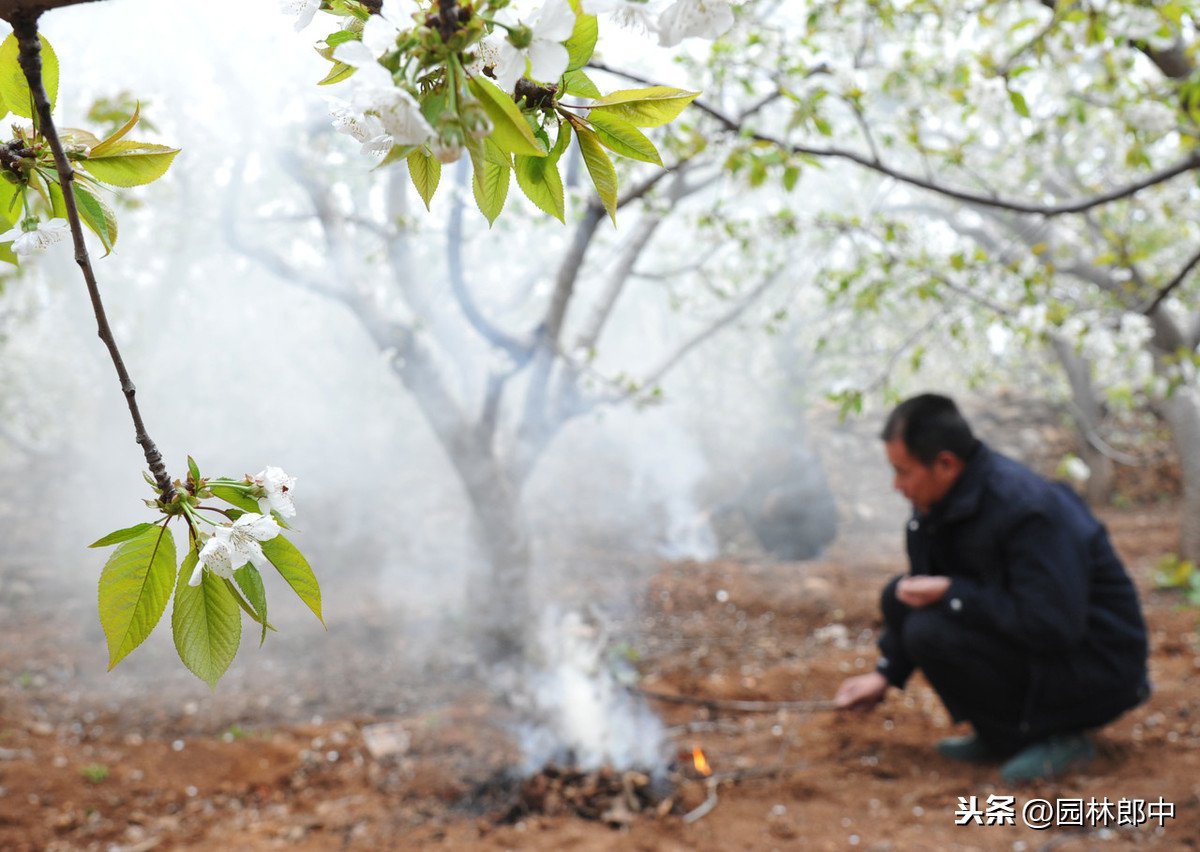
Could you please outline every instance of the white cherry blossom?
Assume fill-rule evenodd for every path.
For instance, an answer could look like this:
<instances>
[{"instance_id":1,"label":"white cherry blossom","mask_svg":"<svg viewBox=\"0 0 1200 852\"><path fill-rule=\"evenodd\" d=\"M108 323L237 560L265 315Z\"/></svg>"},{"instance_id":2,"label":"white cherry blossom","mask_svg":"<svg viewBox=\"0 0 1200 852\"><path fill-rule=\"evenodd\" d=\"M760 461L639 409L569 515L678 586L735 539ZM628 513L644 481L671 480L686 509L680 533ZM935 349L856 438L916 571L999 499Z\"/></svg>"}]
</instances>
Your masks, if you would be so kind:
<instances>
[{"instance_id":1,"label":"white cherry blossom","mask_svg":"<svg viewBox=\"0 0 1200 852\"><path fill-rule=\"evenodd\" d=\"M386 133L378 116L361 113L356 110L347 102L338 98L329 98L330 113L333 117L332 125L337 131L351 136L362 143L360 153L383 154L388 152L393 144L392 137Z\"/></svg>"},{"instance_id":2,"label":"white cherry blossom","mask_svg":"<svg viewBox=\"0 0 1200 852\"><path fill-rule=\"evenodd\" d=\"M658 20L658 33L661 46L674 47L686 38L695 37L714 39L728 31L733 24L733 14L727 0L678 0L661 13Z\"/></svg>"},{"instance_id":3,"label":"white cherry blossom","mask_svg":"<svg viewBox=\"0 0 1200 852\"><path fill-rule=\"evenodd\" d=\"M667 3L662 0L583 0L582 8L585 13L595 15L606 15L621 26L628 29L641 32L656 32L658 16Z\"/></svg>"},{"instance_id":4,"label":"white cherry blossom","mask_svg":"<svg viewBox=\"0 0 1200 852\"><path fill-rule=\"evenodd\" d=\"M70 232L67 220L60 218L55 218L43 223L39 223L31 230L25 230L19 225L0 235L0 242L13 242L12 249L19 258L26 258L36 252L43 250L67 237Z\"/></svg>"},{"instance_id":5,"label":"white cherry blossom","mask_svg":"<svg viewBox=\"0 0 1200 852\"><path fill-rule=\"evenodd\" d=\"M565 71L569 62L569 53L562 43L572 35L576 18L567 0L548 0L527 23L532 31L532 39L527 48L517 48L506 38L497 38L497 33L493 34L491 43L496 55L494 72L497 83L504 91L511 92L519 79L525 75L528 60L530 78L542 82L556 82Z\"/></svg>"},{"instance_id":6,"label":"white cherry blossom","mask_svg":"<svg viewBox=\"0 0 1200 852\"><path fill-rule=\"evenodd\" d=\"M321 5L320 0L280 0L280 7L283 13L297 18L294 29L299 32L310 24Z\"/></svg>"},{"instance_id":7,"label":"white cherry blossom","mask_svg":"<svg viewBox=\"0 0 1200 852\"><path fill-rule=\"evenodd\" d=\"M261 512L267 516L273 511L286 518L295 516L296 512L291 493L295 485L295 477L290 476L279 467L268 466L251 479L264 493L256 498Z\"/></svg>"},{"instance_id":8,"label":"white cherry blossom","mask_svg":"<svg viewBox=\"0 0 1200 852\"><path fill-rule=\"evenodd\" d=\"M363 26L362 42L374 56L378 57L395 48L399 34L413 28L415 23L413 16L418 13L419 8L415 0L384 0L380 13L370 16Z\"/></svg>"},{"instance_id":9,"label":"white cherry blossom","mask_svg":"<svg viewBox=\"0 0 1200 852\"><path fill-rule=\"evenodd\" d=\"M374 115L394 144L405 145L424 145L435 133L421 112L420 105L412 94L397 85L388 71L378 63L368 47L356 40L338 46L334 52L334 58L357 69L353 77L348 81L351 87L349 102L351 107L364 117ZM377 137L371 137L373 149L377 150L382 141Z\"/></svg>"},{"instance_id":10,"label":"white cherry blossom","mask_svg":"<svg viewBox=\"0 0 1200 852\"><path fill-rule=\"evenodd\" d=\"M223 578L232 579L235 571L249 562L261 570L266 569L270 564L262 550L260 542L270 540L280 533L280 527L273 517L256 513L247 513L242 515L230 525L218 526L202 547L196 566L189 580L189 585L195 586L200 584L205 569Z\"/></svg>"}]
</instances>

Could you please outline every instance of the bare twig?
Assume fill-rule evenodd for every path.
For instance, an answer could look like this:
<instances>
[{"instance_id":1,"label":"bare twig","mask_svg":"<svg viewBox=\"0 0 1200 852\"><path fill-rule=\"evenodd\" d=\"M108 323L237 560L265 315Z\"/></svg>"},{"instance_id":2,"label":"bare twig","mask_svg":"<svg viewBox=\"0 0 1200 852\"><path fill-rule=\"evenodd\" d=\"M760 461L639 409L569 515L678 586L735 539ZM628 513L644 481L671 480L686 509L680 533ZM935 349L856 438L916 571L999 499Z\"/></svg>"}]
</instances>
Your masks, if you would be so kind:
<instances>
[{"instance_id":1,"label":"bare twig","mask_svg":"<svg viewBox=\"0 0 1200 852\"><path fill-rule=\"evenodd\" d=\"M52 107L42 79L41 42L38 33L38 12L21 11L12 15L11 21L19 48L19 62L32 94L38 118L40 132L48 140L55 159L66 214L72 234L76 259L85 280L97 322L99 336L107 348L119 378L135 428L135 439L142 447L151 472L160 490L163 503L170 503L176 498L176 492L158 449L146 431L135 397L136 389L128 373L108 321L84 239L82 226L74 193L74 174L52 119Z\"/></svg>"},{"instance_id":2,"label":"bare twig","mask_svg":"<svg viewBox=\"0 0 1200 852\"><path fill-rule=\"evenodd\" d=\"M715 709L742 712L774 712L780 710L794 710L804 712L814 712L829 711L837 709L832 700L782 701L751 701L718 699L660 693L629 685L629 690L649 699L668 703L703 706Z\"/></svg>"},{"instance_id":3,"label":"bare twig","mask_svg":"<svg viewBox=\"0 0 1200 852\"><path fill-rule=\"evenodd\" d=\"M811 762L805 761L797 764L747 768L726 773L717 773L706 779L707 795L706 800L682 818L684 822L690 824L702 818L713 810L718 803L718 788L723 782L736 783L745 779L774 777L805 769L811 768Z\"/></svg>"},{"instance_id":4,"label":"bare twig","mask_svg":"<svg viewBox=\"0 0 1200 852\"><path fill-rule=\"evenodd\" d=\"M717 788L719 783L715 775L707 780L707 796L704 802L692 811L684 815L682 819L684 823L689 824L701 819L715 808L718 802Z\"/></svg>"},{"instance_id":5,"label":"bare twig","mask_svg":"<svg viewBox=\"0 0 1200 852\"><path fill-rule=\"evenodd\" d=\"M1184 282L1192 270L1200 261L1200 250L1192 256L1174 278L1158 290L1155 296L1146 307L1140 308L1139 312L1147 316L1151 316L1168 296Z\"/></svg>"}]
</instances>

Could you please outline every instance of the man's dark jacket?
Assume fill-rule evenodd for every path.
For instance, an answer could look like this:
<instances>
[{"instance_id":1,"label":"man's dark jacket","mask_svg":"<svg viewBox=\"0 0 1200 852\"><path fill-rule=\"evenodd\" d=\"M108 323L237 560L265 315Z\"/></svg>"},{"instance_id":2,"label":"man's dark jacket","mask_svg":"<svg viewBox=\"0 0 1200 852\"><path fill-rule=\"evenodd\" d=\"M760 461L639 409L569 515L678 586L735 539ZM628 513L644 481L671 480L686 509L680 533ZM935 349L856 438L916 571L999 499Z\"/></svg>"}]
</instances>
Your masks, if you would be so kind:
<instances>
[{"instance_id":1,"label":"man's dark jacket","mask_svg":"<svg viewBox=\"0 0 1200 852\"><path fill-rule=\"evenodd\" d=\"M1019 729L1033 735L1103 724L1145 699L1150 689L1147 676L1148 637L1135 586L1111 546L1106 530L1068 486L1046 481L1030 469L978 443L950 491L924 515L916 514L908 525L907 546L912 574L950 575L950 589L936 605L950 622L995 633L1029 654L1029 688ZM880 670L892 685L902 687L913 670L898 637L886 630L880 639Z\"/></svg>"}]
</instances>

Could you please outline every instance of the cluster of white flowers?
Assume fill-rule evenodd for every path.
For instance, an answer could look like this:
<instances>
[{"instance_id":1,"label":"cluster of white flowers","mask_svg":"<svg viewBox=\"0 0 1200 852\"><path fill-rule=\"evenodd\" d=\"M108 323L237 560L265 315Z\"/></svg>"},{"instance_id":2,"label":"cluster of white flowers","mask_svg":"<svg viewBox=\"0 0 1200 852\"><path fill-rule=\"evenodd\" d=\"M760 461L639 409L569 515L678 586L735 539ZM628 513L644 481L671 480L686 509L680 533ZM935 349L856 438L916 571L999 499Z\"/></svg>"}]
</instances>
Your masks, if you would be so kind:
<instances>
[{"instance_id":1,"label":"cluster of white flowers","mask_svg":"<svg viewBox=\"0 0 1200 852\"><path fill-rule=\"evenodd\" d=\"M422 7L414 0L383 0L380 11L364 21L361 38L337 44L332 58L356 69L348 84L348 97L330 100L334 127L361 142L363 153L386 154L394 145L409 146L457 147L455 141L439 140L437 132L422 112L415 83L398 79L378 61L421 21ZM525 76L542 83L557 82L566 70L570 59L565 44L573 33L577 17L567 0L545 0L540 5L501 9L495 17L497 27L476 46L474 61L466 68L468 74L482 74L485 66L504 92L512 92L518 81ZM672 47L687 38L716 38L733 26L733 13L728 0L584 0L583 10L589 14L610 14L622 23L656 33L662 46ZM319 0L279 0L284 13L294 17L297 31L309 25L321 5ZM457 152L448 150L445 159L453 159Z\"/></svg>"},{"instance_id":2,"label":"cluster of white flowers","mask_svg":"<svg viewBox=\"0 0 1200 852\"><path fill-rule=\"evenodd\" d=\"M661 46L670 47L677 45L685 38L716 38L728 31L733 24L733 13L727 0L584 0L583 9L589 14L609 16L619 24L628 28L657 34Z\"/></svg>"},{"instance_id":3,"label":"cluster of white flowers","mask_svg":"<svg viewBox=\"0 0 1200 852\"><path fill-rule=\"evenodd\" d=\"M291 493L295 485L295 479L278 467L269 466L252 477L247 477L248 484L253 488L247 493L258 502L261 513L248 512L239 516L230 524L221 524L205 539L198 556L198 562L189 580L189 586L200 585L205 569L222 578L232 579L235 571L249 563L262 571L270 564L261 547L261 542L272 540L282 529L272 513L285 518L295 517L296 511Z\"/></svg>"},{"instance_id":4,"label":"cluster of white flowers","mask_svg":"<svg viewBox=\"0 0 1200 852\"><path fill-rule=\"evenodd\" d=\"M265 514L275 512L285 518L295 517L296 511L291 493L295 485L295 477L290 476L279 467L269 466L250 479L262 493L257 498L260 510Z\"/></svg>"},{"instance_id":5,"label":"cluster of white flowers","mask_svg":"<svg viewBox=\"0 0 1200 852\"><path fill-rule=\"evenodd\" d=\"M511 92L520 78L525 76L528 62L528 76L534 80L546 82L558 81L569 64L569 54L563 43L571 36L575 25L575 15L566 0L548 0L545 4L521 22L530 28L532 36L528 46L517 48L499 28L485 38L484 45L490 57L494 57L493 73L497 83L504 91ZM510 19L507 23L516 23Z\"/></svg>"},{"instance_id":6,"label":"cluster of white flowers","mask_svg":"<svg viewBox=\"0 0 1200 852\"><path fill-rule=\"evenodd\" d=\"M1167 104L1159 101L1147 100L1142 100L1129 105L1124 114L1130 125L1150 138L1160 137L1177 129L1178 125L1175 111Z\"/></svg>"},{"instance_id":7,"label":"cluster of white flowers","mask_svg":"<svg viewBox=\"0 0 1200 852\"><path fill-rule=\"evenodd\" d=\"M234 572L249 562L262 571L270 564L262 550L260 542L272 539L280 533L280 526L274 518L256 513L246 513L237 518L232 524L218 526L202 547L197 564L188 583L193 586L201 584L203 571L207 570L220 577L233 580Z\"/></svg>"},{"instance_id":8,"label":"cluster of white flowers","mask_svg":"<svg viewBox=\"0 0 1200 852\"><path fill-rule=\"evenodd\" d=\"M1022 306L1018 312L1015 325L1019 328L1025 330L1031 339L1039 340L1048 329L1047 306L1043 303Z\"/></svg>"},{"instance_id":9,"label":"cluster of white flowers","mask_svg":"<svg viewBox=\"0 0 1200 852\"><path fill-rule=\"evenodd\" d=\"M1167 26L1162 13L1150 5L1142 6L1118 0L1092 0L1096 11L1109 16L1108 30L1114 33L1119 33L1122 38L1130 41L1147 42L1152 49L1165 50L1174 46L1175 38Z\"/></svg>"},{"instance_id":10,"label":"cluster of white flowers","mask_svg":"<svg viewBox=\"0 0 1200 852\"><path fill-rule=\"evenodd\" d=\"M21 224L0 235L0 243L11 242L14 253L20 258L26 258L33 254L65 239L70 234L69 223L63 218L55 218L45 222L36 223L28 230Z\"/></svg>"}]
</instances>

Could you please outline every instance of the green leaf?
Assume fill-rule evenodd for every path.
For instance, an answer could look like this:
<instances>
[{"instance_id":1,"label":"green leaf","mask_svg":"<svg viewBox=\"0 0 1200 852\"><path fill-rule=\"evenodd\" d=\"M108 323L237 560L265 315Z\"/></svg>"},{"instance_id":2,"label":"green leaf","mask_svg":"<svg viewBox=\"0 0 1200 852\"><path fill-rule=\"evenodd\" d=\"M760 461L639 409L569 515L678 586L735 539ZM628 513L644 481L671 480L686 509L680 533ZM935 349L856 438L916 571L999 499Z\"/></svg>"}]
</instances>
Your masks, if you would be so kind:
<instances>
[{"instance_id":1,"label":"green leaf","mask_svg":"<svg viewBox=\"0 0 1200 852\"><path fill-rule=\"evenodd\" d=\"M564 223L565 208L563 187L556 163L545 157L532 157L521 155L514 155L514 170L518 184L526 196L539 208Z\"/></svg>"},{"instance_id":2,"label":"green leaf","mask_svg":"<svg viewBox=\"0 0 1200 852\"><path fill-rule=\"evenodd\" d=\"M356 69L354 67L339 61L335 61L332 68L326 76L318 82L318 85L330 85L346 79L352 75Z\"/></svg>"},{"instance_id":3,"label":"green leaf","mask_svg":"<svg viewBox=\"0 0 1200 852\"><path fill-rule=\"evenodd\" d=\"M318 582L309 564L295 546L281 535L261 543L263 552L289 585L324 625L321 609L321 595Z\"/></svg>"},{"instance_id":4,"label":"green leaf","mask_svg":"<svg viewBox=\"0 0 1200 852\"><path fill-rule=\"evenodd\" d=\"M91 155L78 164L97 180L114 186L129 187L148 184L165 174L180 149L167 146L128 140L121 140L105 146L102 153L98 155L94 149Z\"/></svg>"},{"instance_id":5,"label":"green leaf","mask_svg":"<svg viewBox=\"0 0 1200 852\"><path fill-rule=\"evenodd\" d=\"M15 35L10 33L0 45L0 96L8 110L17 115L27 118L34 118L34 111L31 92L19 63L19 48ZM48 95L52 110L56 101L59 73L59 64L55 53L46 38L38 34L41 42L42 81Z\"/></svg>"},{"instance_id":6,"label":"green leaf","mask_svg":"<svg viewBox=\"0 0 1200 852\"><path fill-rule=\"evenodd\" d=\"M600 199L615 225L615 214L618 200L616 171L609 157L595 132L589 127L572 122L584 161Z\"/></svg>"},{"instance_id":7,"label":"green leaf","mask_svg":"<svg viewBox=\"0 0 1200 852\"><path fill-rule=\"evenodd\" d=\"M15 226L20 216L22 208L20 204L21 194L21 188L4 180L0 180L0 226L7 230ZM13 242L0 243L0 262L5 262L14 265L19 265L16 256L12 249ZM0 110L4 109L2 102L0 102Z\"/></svg>"},{"instance_id":8,"label":"green leaf","mask_svg":"<svg viewBox=\"0 0 1200 852\"><path fill-rule=\"evenodd\" d=\"M430 202L440 182L441 164L436 158L427 154L422 150L418 150L411 153L407 159L411 179L428 210Z\"/></svg>"},{"instance_id":9,"label":"green leaf","mask_svg":"<svg viewBox=\"0 0 1200 852\"><path fill-rule=\"evenodd\" d=\"M393 144L377 166L372 171L381 169L393 164L401 160L405 160L412 153L417 150L417 146L409 145L397 145Z\"/></svg>"},{"instance_id":10,"label":"green leaf","mask_svg":"<svg viewBox=\"0 0 1200 852\"><path fill-rule=\"evenodd\" d=\"M475 168L472 184L474 196L479 209L492 225L504 207L510 183L510 175L512 168L509 156L489 141L487 148L487 155L482 164L482 168Z\"/></svg>"},{"instance_id":11,"label":"green leaf","mask_svg":"<svg viewBox=\"0 0 1200 852\"><path fill-rule=\"evenodd\" d=\"M110 658L110 670L147 638L160 619L170 596L174 577L176 555L172 536L169 530L151 525L151 529L124 543L112 554L101 572L99 583L99 616L106 636Z\"/></svg>"},{"instance_id":12,"label":"green leaf","mask_svg":"<svg viewBox=\"0 0 1200 852\"><path fill-rule=\"evenodd\" d=\"M244 492L228 486L213 486L209 488L214 496L247 512L260 513L260 509L256 501Z\"/></svg>"},{"instance_id":13,"label":"green leaf","mask_svg":"<svg viewBox=\"0 0 1200 852\"><path fill-rule=\"evenodd\" d=\"M92 146L91 156L101 156L116 143L124 138L136 125L140 119L140 103L135 106L133 115L116 131L104 140Z\"/></svg>"},{"instance_id":14,"label":"green leaf","mask_svg":"<svg viewBox=\"0 0 1200 852\"><path fill-rule=\"evenodd\" d=\"M653 143L632 124L614 115L593 110L588 117L600 141L611 150L624 156L662 166L662 161Z\"/></svg>"},{"instance_id":15,"label":"green leaf","mask_svg":"<svg viewBox=\"0 0 1200 852\"><path fill-rule=\"evenodd\" d=\"M597 111L608 112L638 127L656 127L670 122L701 93L657 86L643 89L615 91L597 100L588 117L594 116Z\"/></svg>"},{"instance_id":16,"label":"green leaf","mask_svg":"<svg viewBox=\"0 0 1200 852\"><path fill-rule=\"evenodd\" d=\"M226 581L208 571L203 571L200 585L190 586L188 581L198 561L197 551L193 547L184 560L177 580L172 617L172 630L176 649L185 666L214 689L236 655L241 639L241 616L235 596L225 585Z\"/></svg>"},{"instance_id":17,"label":"green leaf","mask_svg":"<svg viewBox=\"0 0 1200 852\"><path fill-rule=\"evenodd\" d=\"M151 529L156 528L156 525L148 523L143 523L130 527L112 532L88 546L92 548L107 546L124 542L140 537Z\"/></svg>"},{"instance_id":18,"label":"green leaf","mask_svg":"<svg viewBox=\"0 0 1200 852\"><path fill-rule=\"evenodd\" d=\"M494 129L489 138L504 151L530 156L545 156L547 152L542 144L535 136L524 116L510 97L485 78L476 75L468 79L468 87L492 121Z\"/></svg>"},{"instance_id":19,"label":"green leaf","mask_svg":"<svg viewBox=\"0 0 1200 852\"><path fill-rule=\"evenodd\" d=\"M1020 92L1013 90L1009 90L1009 97L1013 106L1021 117L1030 117L1030 112L1025 98Z\"/></svg>"},{"instance_id":20,"label":"green leaf","mask_svg":"<svg viewBox=\"0 0 1200 852\"><path fill-rule=\"evenodd\" d=\"M22 208L20 203L21 195L21 187L16 184L11 184L5 180L0 180L0 220L13 225L18 221Z\"/></svg>"},{"instance_id":21,"label":"green leaf","mask_svg":"<svg viewBox=\"0 0 1200 852\"><path fill-rule=\"evenodd\" d=\"M264 642L268 629L274 630L267 620L267 609L265 587L260 573L255 566L248 564L234 571L234 581L236 585L231 591L235 593L235 598L244 611L256 622L261 625L260 648Z\"/></svg>"},{"instance_id":22,"label":"green leaf","mask_svg":"<svg viewBox=\"0 0 1200 852\"><path fill-rule=\"evenodd\" d=\"M571 72L581 68L592 58L598 38L598 25L596 16L582 13L576 8L576 18L572 34L564 44L568 51L569 59L566 71Z\"/></svg>"},{"instance_id":23,"label":"green leaf","mask_svg":"<svg viewBox=\"0 0 1200 852\"><path fill-rule=\"evenodd\" d=\"M324 40L327 47L334 48L342 44L361 38L361 34L352 30L338 30L327 36Z\"/></svg>"},{"instance_id":24,"label":"green leaf","mask_svg":"<svg viewBox=\"0 0 1200 852\"><path fill-rule=\"evenodd\" d=\"M98 146L102 144L101 140L89 131L77 128L59 128L59 133L65 148L74 145L84 145L93 150Z\"/></svg>"},{"instance_id":25,"label":"green leaf","mask_svg":"<svg viewBox=\"0 0 1200 852\"><path fill-rule=\"evenodd\" d=\"M77 208L82 222L98 236L106 249L106 255L110 252L117 238L117 224L114 212L102 201L88 189L76 183L74 187Z\"/></svg>"},{"instance_id":26,"label":"green leaf","mask_svg":"<svg viewBox=\"0 0 1200 852\"><path fill-rule=\"evenodd\" d=\"M564 73L564 93L582 97L596 99L601 98L601 92L595 84L583 70L571 70Z\"/></svg>"},{"instance_id":27,"label":"green leaf","mask_svg":"<svg viewBox=\"0 0 1200 852\"><path fill-rule=\"evenodd\" d=\"M114 212L89 189L78 182L73 182L76 205L81 221L100 238L106 249L106 255L110 252L117 236L117 224ZM66 218L66 204L60 185L56 182L47 181L48 193L51 206L56 216Z\"/></svg>"}]
</instances>

